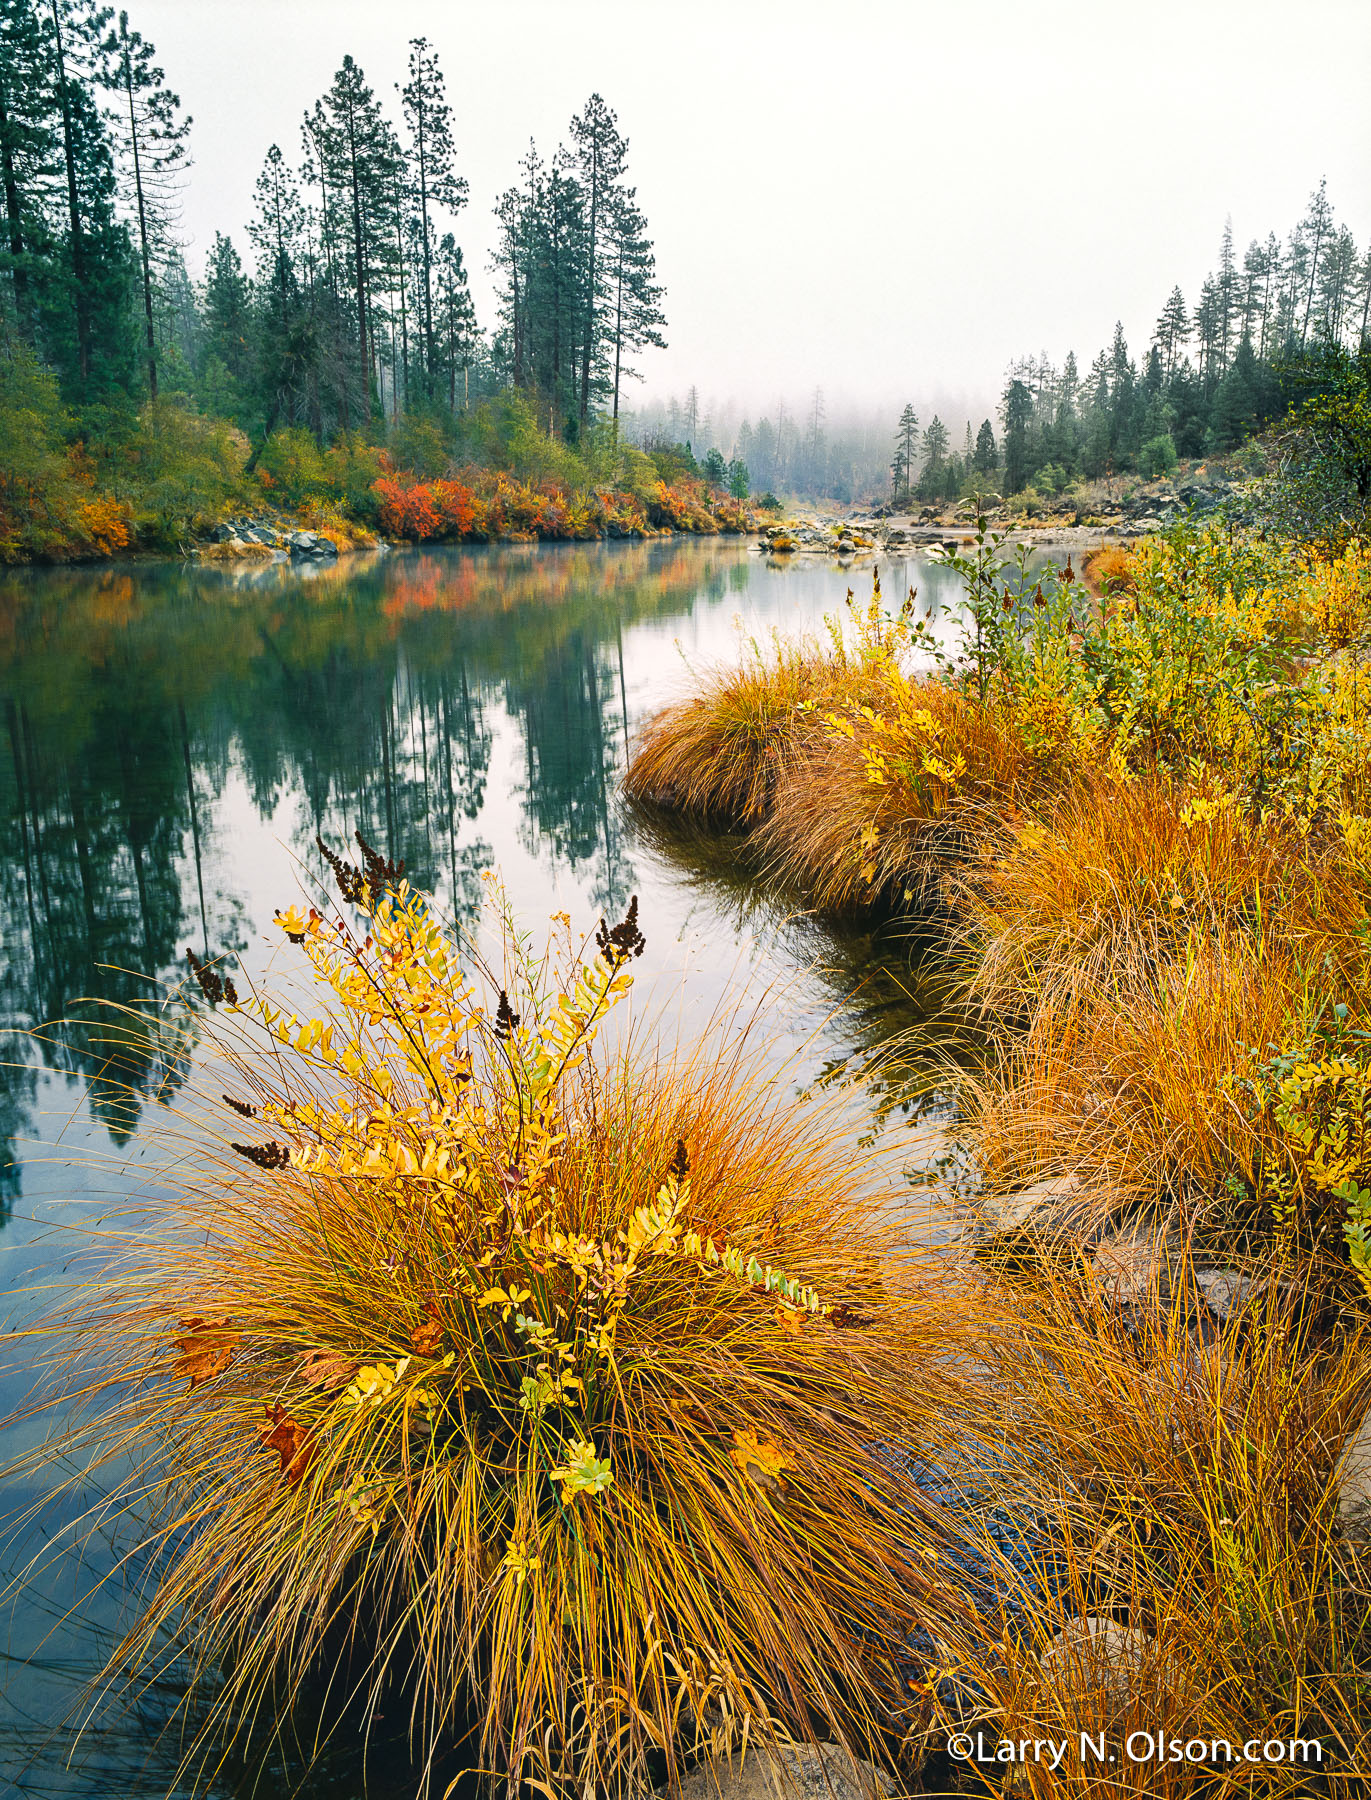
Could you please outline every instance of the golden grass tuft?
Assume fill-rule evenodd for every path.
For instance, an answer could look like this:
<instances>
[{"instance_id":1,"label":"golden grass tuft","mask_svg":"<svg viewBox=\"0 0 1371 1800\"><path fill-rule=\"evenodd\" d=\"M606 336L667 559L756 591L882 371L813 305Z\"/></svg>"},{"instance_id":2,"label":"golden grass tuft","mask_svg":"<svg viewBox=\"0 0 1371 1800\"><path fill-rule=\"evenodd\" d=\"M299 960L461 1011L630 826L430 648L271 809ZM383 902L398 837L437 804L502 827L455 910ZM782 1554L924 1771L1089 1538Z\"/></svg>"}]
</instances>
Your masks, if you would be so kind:
<instances>
[{"instance_id":1,"label":"golden grass tuft","mask_svg":"<svg viewBox=\"0 0 1371 1800\"><path fill-rule=\"evenodd\" d=\"M1028 1761L1019 1790L1051 1798L1121 1793L1234 1795L1323 1793L1352 1800L1371 1765L1371 1720L1364 1699L1371 1668L1371 1593L1364 1547L1339 1535L1333 1474L1339 1447L1371 1403L1371 1359L1364 1329L1331 1344L1310 1339L1297 1304L1272 1288L1204 1350L1191 1337L1183 1298L1193 1271L1182 1251L1161 1284L1144 1297L1152 1322L1139 1334L1126 1329L1115 1298L1088 1270L1043 1269L1030 1291L1002 1286L984 1297L1002 1322L986 1334L984 1383L966 1399L968 1433L983 1445L997 1503L1033 1525L1029 1577L1041 1584L1018 1629L950 1646L944 1672L967 1697L985 1739L1065 1738L1071 1750L1057 1770ZM1144 1633L1141 1661L1099 1681L1071 1660L1046 1670L1041 1660L1055 1633L1089 1615ZM1233 1743L1236 1757L1189 1761L1126 1751L1132 1732ZM1322 1762L1252 1765L1241 1746L1251 1740L1320 1739ZM943 1707L928 1741L968 1725ZM1105 1765L1083 1750L1081 1733L1107 1738ZM1023 1576L1000 1559L1006 1587L1024 1589Z\"/></svg>"},{"instance_id":2,"label":"golden grass tuft","mask_svg":"<svg viewBox=\"0 0 1371 1800\"><path fill-rule=\"evenodd\" d=\"M783 889L802 895L820 911L842 913L878 904L936 901L936 888L953 855L961 857L980 830L979 815L987 805L1013 806L1036 776L1032 761L1009 715L977 704L963 692L932 680L910 680L891 670L881 684L867 683L862 709L848 701L806 736L791 758L755 840L764 867Z\"/></svg>"},{"instance_id":3,"label":"golden grass tuft","mask_svg":"<svg viewBox=\"0 0 1371 1800\"><path fill-rule=\"evenodd\" d=\"M586 962L571 947L531 964L506 921L506 963L483 994L480 970L462 969L419 895L365 888L375 859L341 882L364 912L363 927L293 908L278 921L298 944L318 1016L301 1020L264 996L243 997L215 1033L235 1080L240 1150L178 1172L179 1193L153 1234L133 1233L49 1352L93 1414L60 1448L131 1473L92 1523L145 1514L151 1599L111 1660L110 1675L154 1664L168 1638L184 1641L205 1703L186 1755L204 1773L257 1715L289 1707L314 1659L350 1643L364 1716L398 1705L409 1711L422 1776L473 1720L472 1765L556 1791L638 1792L654 1754L674 1781L698 1743L820 1733L876 1755L897 1706L888 1643L918 1607L932 1617L963 1603L908 1557L921 1512L878 1445L933 1433L948 1404L956 1340L939 1277L877 1203L849 1128L792 1101L730 1046L693 1056L596 1043L640 945L635 908Z\"/></svg>"},{"instance_id":4,"label":"golden grass tuft","mask_svg":"<svg viewBox=\"0 0 1371 1800\"><path fill-rule=\"evenodd\" d=\"M1136 567L1129 550L1120 545L1106 545L1089 552L1082 558L1081 573L1093 593L1116 592L1132 593L1136 587Z\"/></svg>"},{"instance_id":5,"label":"golden grass tuft","mask_svg":"<svg viewBox=\"0 0 1371 1800\"><path fill-rule=\"evenodd\" d=\"M731 824L752 825L768 813L784 772L811 720L806 711L830 692L834 674L829 657L817 643L776 641L769 656L756 643L737 669L718 669L705 676L698 693L665 709L648 722L636 746L624 784L630 800Z\"/></svg>"}]
</instances>

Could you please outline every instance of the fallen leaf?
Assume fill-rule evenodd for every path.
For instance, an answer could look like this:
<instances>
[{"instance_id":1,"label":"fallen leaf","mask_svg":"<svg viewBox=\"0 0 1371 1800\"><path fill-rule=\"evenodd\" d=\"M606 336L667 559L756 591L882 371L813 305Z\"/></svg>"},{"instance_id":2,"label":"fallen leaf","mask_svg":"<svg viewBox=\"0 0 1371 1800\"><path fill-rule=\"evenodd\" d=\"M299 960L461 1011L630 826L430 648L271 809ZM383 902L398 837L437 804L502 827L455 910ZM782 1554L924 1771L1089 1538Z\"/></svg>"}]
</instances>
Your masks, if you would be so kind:
<instances>
[{"instance_id":1,"label":"fallen leaf","mask_svg":"<svg viewBox=\"0 0 1371 1800\"><path fill-rule=\"evenodd\" d=\"M430 1357L436 1355L444 1340L445 1328L434 1304L430 1302L426 1305L424 1319L410 1334L410 1347L417 1356Z\"/></svg>"},{"instance_id":2,"label":"fallen leaf","mask_svg":"<svg viewBox=\"0 0 1371 1800\"><path fill-rule=\"evenodd\" d=\"M302 1380L308 1385L332 1391L346 1386L358 1372L358 1361L324 1349L313 1349L307 1353L298 1372Z\"/></svg>"},{"instance_id":3,"label":"fallen leaf","mask_svg":"<svg viewBox=\"0 0 1371 1800\"><path fill-rule=\"evenodd\" d=\"M195 1316L178 1321L185 1335L175 1340L179 1353L174 1366L174 1374L188 1378L191 1392L199 1385L222 1372L230 1363L239 1338L228 1319L210 1320Z\"/></svg>"},{"instance_id":4,"label":"fallen leaf","mask_svg":"<svg viewBox=\"0 0 1371 1800\"><path fill-rule=\"evenodd\" d=\"M264 1447L275 1451L280 1459L282 1476L289 1485L295 1486L301 1481L315 1453L315 1447L311 1433L295 1419L289 1416L281 1404L266 1408L268 1424L258 1428L258 1435Z\"/></svg>"},{"instance_id":5,"label":"fallen leaf","mask_svg":"<svg viewBox=\"0 0 1371 1800\"><path fill-rule=\"evenodd\" d=\"M794 1459L783 1452L770 1440L760 1440L755 1431L734 1430L730 1457L745 1477L761 1488L774 1490L783 1485L783 1470L795 1467Z\"/></svg>"}]
</instances>

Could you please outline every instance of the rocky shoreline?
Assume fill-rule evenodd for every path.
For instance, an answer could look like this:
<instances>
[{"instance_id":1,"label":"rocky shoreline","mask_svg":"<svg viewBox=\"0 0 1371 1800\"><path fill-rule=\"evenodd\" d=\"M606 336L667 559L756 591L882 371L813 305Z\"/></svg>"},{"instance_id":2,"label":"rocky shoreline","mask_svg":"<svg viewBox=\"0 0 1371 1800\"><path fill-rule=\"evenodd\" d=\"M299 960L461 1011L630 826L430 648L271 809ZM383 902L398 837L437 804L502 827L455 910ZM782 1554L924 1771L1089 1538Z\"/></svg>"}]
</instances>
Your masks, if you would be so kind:
<instances>
[{"instance_id":1,"label":"rocky shoreline","mask_svg":"<svg viewBox=\"0 0 1371 1800\"><path fill-rule=\"evenodd\" d=\"M1012 544L1073 549L1132 540L1159 532L1187 518L1201 519L1225 508L1241 520L1243 509L1240 485L1218 466L1201 464L1179 479L1135 484L1115 494L1108 491L1110 484L1096 484L1097 491L1029 516L999 504L986 510L990 527ZM761 529L756 548L768 557L825 557L843 561L938 548L956 551L974 543L974 517L967 502L951 507L902 510L889 506L857 509L838 518L818 512L797 513Z\"/></svg>"}]
</instances>

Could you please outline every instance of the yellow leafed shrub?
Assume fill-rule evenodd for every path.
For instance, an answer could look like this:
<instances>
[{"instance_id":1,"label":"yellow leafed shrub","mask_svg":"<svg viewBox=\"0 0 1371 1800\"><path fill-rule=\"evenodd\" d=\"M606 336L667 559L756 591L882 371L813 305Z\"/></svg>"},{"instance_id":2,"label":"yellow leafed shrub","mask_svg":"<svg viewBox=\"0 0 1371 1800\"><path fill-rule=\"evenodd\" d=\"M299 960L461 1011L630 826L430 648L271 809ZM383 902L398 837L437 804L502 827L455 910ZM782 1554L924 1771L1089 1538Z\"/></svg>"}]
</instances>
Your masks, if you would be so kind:
<instances>
[{"instance_id":1,"label":"yellow leafed shrub","mask_svg":"<svg viewBox=\"0 0 1371 1800\"><path fill-rule=\"evenodd\" d=\"M188 1634L199 1666L222 1668L200 1747L294 1683L335 1624L370 1646L360 1681L369 1709L398 1681L423 1753L477 1727L469 1754L485 1768L578 1791L628 1791L656 1751L670 1770L701 1735L836 1734L870 1748L889 1723L895 1690L886 1647L916 1604L957 1608L901 1551L913 1527L909 1495L878 1452L880 1441L930 1430L948 1389L938 1372L954 1341L937 1289L884 1220L850 1139L741 1069L735 1053L691 1058L605 1048L598 1034L643 947L635 903L586 958L563 934L538 961L519 951L507 917L501 973L462 963L424 898L366 846L360 869L330 856L346 905L277 915L310 996L300 1012L191 963L212 1005L240 1140L184 1187L153 1245L132 1243L75 1321L75 1363L87 1392L105 1401L88 1434L106 1456L134 1458L137 1471L110 1506L156 1504L152 1601L113 1659L136 1669L168 1630Z\"/></svg>"}]
</instances>

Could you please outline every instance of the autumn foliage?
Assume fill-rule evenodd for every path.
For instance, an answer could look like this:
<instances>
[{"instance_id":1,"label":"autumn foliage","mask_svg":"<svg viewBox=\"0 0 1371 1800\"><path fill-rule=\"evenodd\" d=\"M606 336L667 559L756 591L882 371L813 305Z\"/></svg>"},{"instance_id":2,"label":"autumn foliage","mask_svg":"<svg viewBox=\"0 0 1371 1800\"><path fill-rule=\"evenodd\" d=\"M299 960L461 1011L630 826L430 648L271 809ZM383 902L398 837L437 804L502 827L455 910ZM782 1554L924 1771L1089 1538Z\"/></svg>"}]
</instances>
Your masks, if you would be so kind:
<instances>
[{"instance_id":1,"label":"autumn foliage","mask_svg":"<svg viewBox=\"0 0 1371 1800\"><path fill-rule=\"evenodd\" d=\"M600 1028L626 995L645 942L636 907L578 947L562 918L545 953L531 957L493 890L496 967L458 950L399 871L364 846L360 867L329 853L341 899L277 915L295 990L243 995L193 963L230 1089L220 1154L188 1180L155 1234L141 1231L66 1330L84 1391L103 1402L83 1441L134 1473L109 1502L151 1516L152 1601L115 1654L113 1668L140 1669L169 1630L186 1635L198 1668L217 1671L190 1760L249 1721L268 1691L286 1698L336 1620L368 1650L359 1690L370 1713L399 1682L423 1763L475 1721L470 1760L550 1792L641 1792L650 1755L677 1777L691 1752L785 1733L841 1737L870 1753L904 1728L910 1704L890 1657L917 1604L925 1620L963 1607L932 1561L901 1549L928 1521L881 1441L933 1435L947 1410L941 1365L952 1339L934 1263L902 1248L848 1124L784 1096L768 1063L751 1076L732 1045L688 1055L604 1048Z\"/></svg>"},{"instance_id":2,"label":"autumn foliage","mask_svg":"<svg viewBox=\"0 0 1371 1800\"><path fill-rule=\"evenodd\" d=\"M463 479L417 480L397 472L384 474L372 484L381 532L404 541L450 541L594 539L602 536L643 537L668 529L695 533L740 532L750 529L751 519L745 506L709 491L697 482L674 488L658 482L644 497L608 488L576 493L553 481L525 482L503 472L468 470Z\"/></svg>"}]
</instances>

